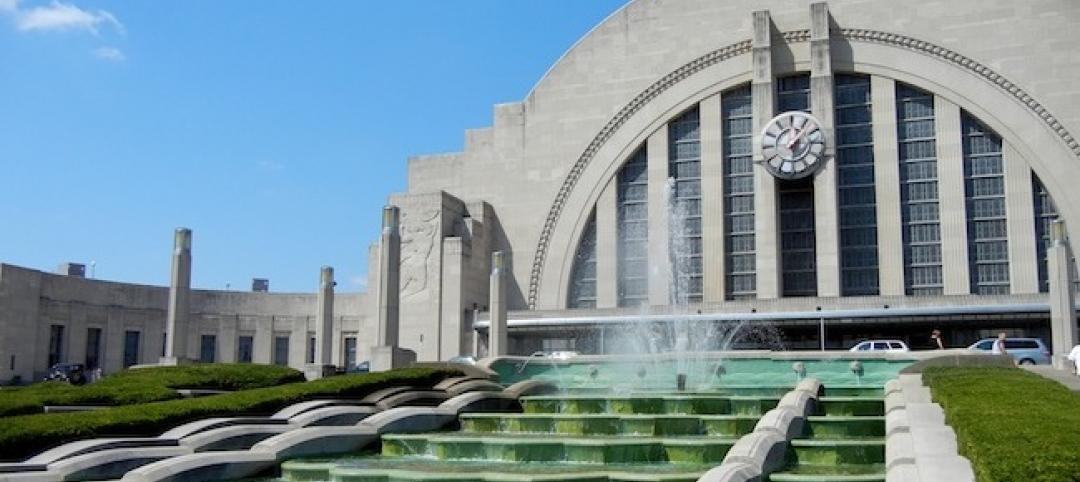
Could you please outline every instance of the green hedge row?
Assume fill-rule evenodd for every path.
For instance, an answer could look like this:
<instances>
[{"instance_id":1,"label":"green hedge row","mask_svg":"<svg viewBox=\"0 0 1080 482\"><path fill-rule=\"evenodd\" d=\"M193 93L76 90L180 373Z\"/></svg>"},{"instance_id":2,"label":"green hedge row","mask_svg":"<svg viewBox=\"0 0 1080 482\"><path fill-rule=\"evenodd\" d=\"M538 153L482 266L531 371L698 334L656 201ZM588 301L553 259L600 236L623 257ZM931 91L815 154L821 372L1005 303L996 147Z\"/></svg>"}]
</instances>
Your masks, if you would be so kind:
<instances>
[{"instance_id":1,"label":"green hedge row","mask_svg":"<svg viewBox=\"0 0 1080 482\"><path fill-rule=\"evenodd\" d=\"M42 413L44 405L125 405L181 398L175 389L200 389L243 390L304 381L304 375L298 371L284 366L245 364L193 364L167 367L151 367L124 371L105 377L99 381L88 385L76 386L61 382L46 382L23 387L0 390L0 417L25 414Z\"/></svg>"},{"instance_id":2,"label":"green hedge row","mask_svg":"<svg viewBox=\"0 0 1080 482\"><path fill-rule=\"evenodd\" d=\"M948 422L956 432L960 453L971 460L977 480L981 482L1047 482L1080 481L1080 397L1056 382L1016 368L929 368L923 372L923 380L930 387L935 401L942 405Z\"/></svg>"},{"instance_id":3,"label":"green hedge row","mask_svg":"<svg viewBox=\"0 0 1080 482\"><path fill-rule=\"evenodd\" d=\"M338 376L309 382L254 389L193 399L174 400L116 407L96 411L16 416L0 419L0 461L20 460L54 446L75 440L98 437L135 436L154 436L183 423L211 417L234 416L267 416L284 407L300 401L323 398L358 398L385 387L396 386L430 387L444 378L461 374L448 369L411 368L386 372Z\"/></svg>"}]
</instances>

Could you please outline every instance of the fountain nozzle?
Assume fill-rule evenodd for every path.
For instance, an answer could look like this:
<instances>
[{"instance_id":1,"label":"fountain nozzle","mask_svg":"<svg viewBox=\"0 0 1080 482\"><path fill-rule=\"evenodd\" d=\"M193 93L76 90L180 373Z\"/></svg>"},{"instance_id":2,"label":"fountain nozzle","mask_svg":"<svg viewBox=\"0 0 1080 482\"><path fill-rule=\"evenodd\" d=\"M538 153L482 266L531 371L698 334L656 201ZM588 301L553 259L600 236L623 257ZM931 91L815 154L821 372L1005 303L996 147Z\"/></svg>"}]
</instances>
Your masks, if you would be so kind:
<instances>
[{"instance_id":1,"label":"fountain nozzle","mask_svg":"<svg viewBox=\"0 0 1080 482\"><path fill-rule=\"evenodd\" d=\"M806 373L806 368L803 362L799 361L793 363L792 368L796 375L800 378L805 377Z\"/></svg>"},{"instance_id":2,"label":"fountain nozzle","mask_svg":"<svg viewBox=\"0 0 1080 482\"><path fill-rule=\"evenodd\" d=\"M857 376L861 376L864 371L863 364L858 360L853 360L849 365L851 372Z\"/></svg>"}]
</instances>

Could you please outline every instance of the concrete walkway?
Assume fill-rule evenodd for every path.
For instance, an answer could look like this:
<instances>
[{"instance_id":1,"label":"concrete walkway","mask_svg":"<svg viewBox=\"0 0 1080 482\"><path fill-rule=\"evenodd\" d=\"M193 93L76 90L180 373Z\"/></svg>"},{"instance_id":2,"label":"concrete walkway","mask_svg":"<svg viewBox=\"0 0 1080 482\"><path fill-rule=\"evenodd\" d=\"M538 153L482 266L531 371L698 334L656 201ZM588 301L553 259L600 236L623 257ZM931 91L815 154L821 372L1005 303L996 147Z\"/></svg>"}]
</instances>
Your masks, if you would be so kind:
<instances>
[{"instance_id":1,"label":"concrete walkway","mask_svg":"<svg viewBox=\"0 0 1080 482\"><path fill-rule=\"evenodd\" d=\"M1024 369L1060 383L1064 385L1072 391L1076 393L1080 394L1080 377L1068 371L1056 369L1049 365L1019 365Z\"/></svg>"}]
</instances>

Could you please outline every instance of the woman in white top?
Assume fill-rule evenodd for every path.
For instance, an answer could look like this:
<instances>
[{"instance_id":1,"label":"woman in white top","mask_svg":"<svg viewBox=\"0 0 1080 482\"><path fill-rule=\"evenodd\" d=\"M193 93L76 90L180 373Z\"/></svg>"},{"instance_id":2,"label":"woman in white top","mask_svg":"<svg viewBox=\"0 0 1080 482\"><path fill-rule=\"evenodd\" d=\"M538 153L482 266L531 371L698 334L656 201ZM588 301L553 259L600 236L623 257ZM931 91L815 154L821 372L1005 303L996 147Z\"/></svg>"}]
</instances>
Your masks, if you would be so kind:
<instances>
[{"instance_id":1,"label":"woman in white top","mask_svg":"<svg viewBox=\"0 0 1080 482\"><path fill-rule=\"evenodd\" d=\"M1079 345L1074 346L1067 356L1067 358L1073 362L1074 366L1074 373L1080 376L1080 343Z\"/></svg>"}]
</instances>

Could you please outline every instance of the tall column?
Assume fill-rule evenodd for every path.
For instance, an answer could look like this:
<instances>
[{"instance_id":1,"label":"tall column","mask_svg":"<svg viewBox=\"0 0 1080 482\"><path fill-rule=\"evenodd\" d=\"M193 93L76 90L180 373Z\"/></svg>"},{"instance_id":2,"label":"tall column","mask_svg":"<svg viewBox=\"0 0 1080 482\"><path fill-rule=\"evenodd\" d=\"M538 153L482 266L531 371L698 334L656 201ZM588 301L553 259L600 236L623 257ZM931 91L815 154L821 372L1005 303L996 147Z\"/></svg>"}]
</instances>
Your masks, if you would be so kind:
<instances>
[{"instance_id":1,"label":"tall column","mask_svg":"<svg viewBox=\"0 0 1080 482\"><path fill-rule=\"evenodd\" d=\"M1057 220L1052 223L1052 244L1048 253L1049 299L1050 297L1053 365L1060 369L1068 369L1068 362L1065 357L1077 342L1077 328L1075 312L1075 302L1073 289L1074 278L1070 266L1072 254L1067 238L1064 221Z\"/></svg>"},{"instance_id":2,"label":"tall column","mask_svg":"<svg viewBox=\"0 0 1080 482\"><path fill-rule=\"evenodd\" d=\"M377 342L378 346L398 346L399 324L399 297L400 291L399 280L400 258L399 210L396 206L386 206L383 210L383 228L381 233L380 242L378 301L378 325Z\"/></svg>"},{"instance_id":3,"label":"tall column","mask_svg":"<svg viewBox=\"0 0 1080 482\"><path fill-rule=\"evenodd\" d=\"M174 248L172 258L172 267L166 323L166 355L161 359L162 364L175 364L187 358L188 319L190 314L191 266L192 231L187 228L176 228L174 235Z\"/></svg>"},{"instance_id":4,"label":"tall column","mask_svg":"<svg viewBox=\"0 0 1080 482\"><path fill-rule=\"evenodd\" d=\"M504 253L501 251L492 252L492 265L489 288L489 311L490 315L488 357L504 356L508 354L507 311L507 304L505 284Z\"/></svg>"},{"instance_id":5,"label":"tall column","mask_svg":"<svg viewBox=\"0 0 1080 482\"><path fill-rule=\"evenodd\" d=\"M316 363L326 366L332 365L333 343L333 309L335 280L333 267L328 266L321 267L319 290L317 294L316 329Z\"/></svg>"},{"instance_id":6,"label":"tall column","mask_svg":"<svg viewBox=\"0 0 1080 482\"><path fill-rule=\"evenodd\" d=\"M958 106L936 95L934 99L937 155L938 161L940 217L943 221L940 225L941 233L943 284L944 295L970 294L970 285L965 198L965 191L961 117Z\"/></svg>"},{"instance_id":7,"label":"tall column","mask_svg":"<svg viewBox=\"0 0 1080 482\"><path fill-rule=\"evenodd\" d=\"M670 230L668 214L669 197L668 178L669 150L668 127L663 125L647 139L648 207L648 267L649 271L648 284L648 297L649 305L668 305L671 301L672 270L669 245L670 237Z\"/></svg>"},{"instance_id":8,"label":"tall column","mask_svg":"<svg viewBox=\"0 0 1080 482\"><path fill-rule=\"evenodd\" d=\"M874 174L878 245L879 287L881 296L901 296L905 294L904 279L904 263L899 161L898 157L897 136L895 82L889 78L872 75L871 80L872 112L872 129L874 164Z\"/></svg>"},{"instance_id":9,"label":"tall column","mask_svg":"<svg viewBox=\"0 0 1080 482\"><path fill-rule=\"evenodd\" d=\"M372 348L372 356L371 367L372 371L382 371L406 366L415 361L417 355L413 351L400 348L398 344L399 340L399 303L400 285L399 281L400 257L399 210L396 206L386 206L383 210L383 228L380 236L377 296L378 310L378 323L376 337L377 345Z\"/></svg>"},{"instance_id":10,"label":"tall column","mask_svg":"<svg viewBox=\"0 0 1080 482\"><path fill-rule=\"evenodd\" d=\"M820 123L827 140L823 155L825 163L814 176L814 201L816 266L818 297L834 297L840 295L840 269L839 226L837 192L837 167L835 158L834 93L830 46L830 18L827 3L811 3L811 36L810 40L811 58L811 112Z\"/></svg>"},{"instance_id":11,"label":"tall column","mask_svg":"<svg viewBox=\"0 0 1080 482\"><path fill-rule=\"evenodd\" d=\"M618 280L618 229L617 194L618 174L607 183L599 198L596 207L596 270L597 308L612 308L617 306L618 300L617 292Z\"/></svg>"},{"instance_id":12,"label":"tall column","mask_svg":"<svg viewBox=\"0 0 1080 482\"><path fill-rule=\"evenodd\" d=\"M724 200L722 127L721 110L721 97L718 93L703 100L699 105L700 133L702 225L703 302L720 302L724 300L725 292Z\"/></svg>"},{"instance_id":13,"label":"tall column","mask_svg":"<svg viewBox=\"0 0 1080 482\"><path fill-rule=\"evenodd\" d=\"M775 101L772 68L771 38L772 22L768 11L754 11L753 16L752 61L752 82L751 86L753 121L752 151L755 164L754 173L754 184L756 279L756 291L758 299L770 299L780 297L780 267L777 180L761 165L764 161L759 134L774 115Z\"/></svg>"},{"instance_id":14,"label":"tall column","mask_svg":"<svg viewBox=\"0 0 1080 482\"><path fill-rule=\"evenodd\" d=\"M1006 217L1008 237L1010 289L1012 294L1026 294L1039 293L1038 263L1036 238L1032 235L1035 231L1034 193L1030 167L1009 142L1003 142L1002 158L1006 195Z\"/></svg>"}]
</instances>

